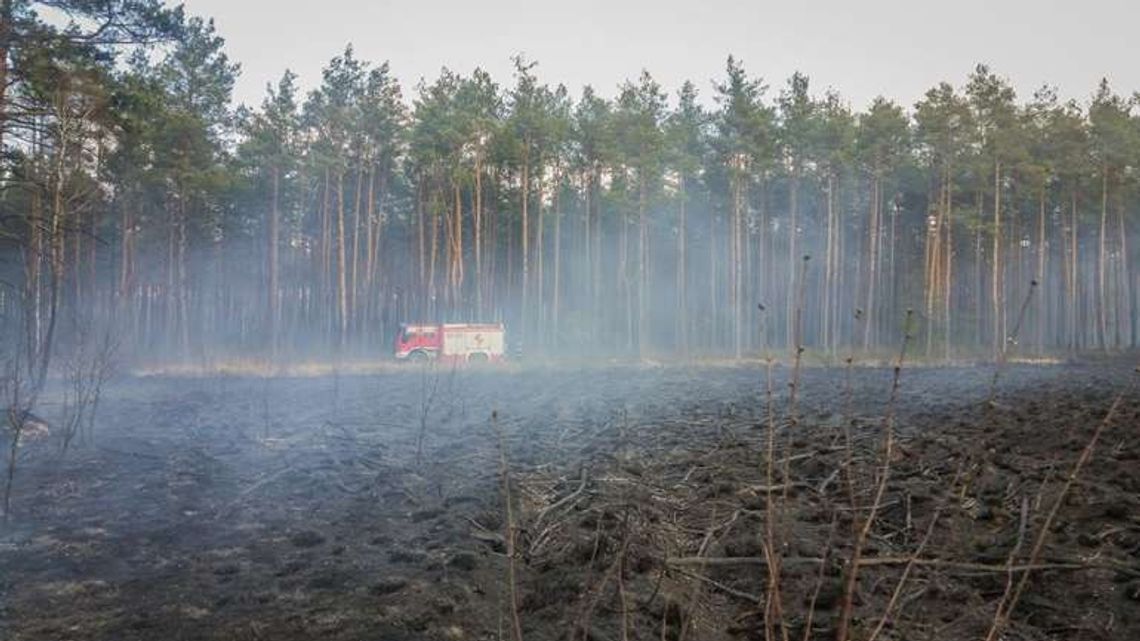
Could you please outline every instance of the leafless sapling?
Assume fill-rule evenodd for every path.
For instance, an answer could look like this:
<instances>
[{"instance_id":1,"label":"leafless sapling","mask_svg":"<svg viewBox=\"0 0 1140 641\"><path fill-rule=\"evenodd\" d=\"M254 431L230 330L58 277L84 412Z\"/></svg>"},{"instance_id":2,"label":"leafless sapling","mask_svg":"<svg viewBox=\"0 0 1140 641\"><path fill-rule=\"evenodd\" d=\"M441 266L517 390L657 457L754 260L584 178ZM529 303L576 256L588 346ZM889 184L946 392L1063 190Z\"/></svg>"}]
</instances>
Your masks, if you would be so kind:
<instances>
[{"instance_id":1,"label":"leafless sapling","mask_svg":"<svg viewBox=\"0 0 1140 641\"><path fill-rule=\"evenodd\" d=\"M64 384L63 407L60 425L60 453L65 454L77 436L88 441L93 441L95 421L104 386L115 374L119 340L111 328L101 332L98 338L93 338L90 325L77 327L74 347L69 357L62 360Z\"/></svg>"}]
</instances>

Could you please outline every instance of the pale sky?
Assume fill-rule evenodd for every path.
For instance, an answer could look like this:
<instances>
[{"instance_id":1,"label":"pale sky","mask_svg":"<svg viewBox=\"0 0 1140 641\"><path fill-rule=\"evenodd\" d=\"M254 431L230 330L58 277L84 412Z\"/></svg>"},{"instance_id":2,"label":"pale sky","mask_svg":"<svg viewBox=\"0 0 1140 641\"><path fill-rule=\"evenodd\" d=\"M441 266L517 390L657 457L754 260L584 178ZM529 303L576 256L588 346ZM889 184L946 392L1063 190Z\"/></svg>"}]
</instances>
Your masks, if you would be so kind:
<instances>
[{"instance_id":1,"label":"pale sky","mask_svg":"<svg viewBox=\"0 0 1140 641\"><path fill-rule=\"evenodd\" d=\"M502 86L513 84L510 57L518 52L539 63L538 75L549 84L565 83L575 97L589 83L605 96L612 96L620 83L647 68L672 96L686 78L693 80L707 100L713 79L721 76L729 53L743 60L750 74L764 78L773 96L795 69L810 75L814 92L833 87L858 109L880 93L909 107L929 88L943 79L960 86L976 63L985 62L1010 81L1026 101L1044 82L1057 86L1063 98L1087 99L1101 77L1107 77L1118 92L1130 95L1140 89L1140 0L814 0L781 2L713 0L575 0L560 2L513 0L319 0L185 0L189 13L214 17L231 57L243 65L235 95L236 101L259 105L267 82L275 82L287 67L296 72L305 91L319 85L321 68L351 41L359 58L377 63L388 60L409 99L419 78L434 79L443 65L465 75L478 66L488 70Z\"/></svg>"}]
</instances>

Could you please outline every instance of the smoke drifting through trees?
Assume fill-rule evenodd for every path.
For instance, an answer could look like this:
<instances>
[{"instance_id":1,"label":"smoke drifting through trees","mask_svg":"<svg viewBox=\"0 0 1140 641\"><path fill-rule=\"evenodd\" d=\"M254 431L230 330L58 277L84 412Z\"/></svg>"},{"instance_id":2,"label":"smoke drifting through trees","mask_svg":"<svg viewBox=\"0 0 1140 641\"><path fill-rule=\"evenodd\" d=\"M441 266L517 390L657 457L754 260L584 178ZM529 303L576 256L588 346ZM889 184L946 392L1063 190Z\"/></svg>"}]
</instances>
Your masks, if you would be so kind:
<instances>
[{"instance_id":1,"label":"smoke drifting through trees","mask_svg":"<svg viewBox=\"0 0 1140 641\"><path fill-rule=\"evenodd\" d=\"M1137 346L1140 265L1133 250L1139 213L1140 113L1137 103L1101 83L1088 105L1062 102L1047 88L1020 102L1005 79L980 65L960 89L941 82L911 109L881 98L857 112L833 92L815 92L803 74L771 88L730 57L705 98L692 82L669 93L645 71L607 99L589 86L577 93L542 81L537 64L518 58L511 80L448 72L408 90L399 86L387 65L358 60L350 47L326 66L320 87L305 97L288 71L256 109L234 109L230 94L239 67L227 59L212 24L150 3L110 3L108 16L79 14L80 26L106 19L119 36L96 29L70 37L35 18L31 2L4 2L4 189L0 199L0 312L6 340L44 341L58 318L88 318L124 329L123 352L138 359L195 359L211 354L302 357L335 349L362 356L384 355L399 321L502 321L526 353L629 356L746 355L795 342L832 355L893 344L907 307L916 310L915 346L928 356L998 354L1033 279L1040 284L1022 330L1020 353ZM751 311L765 303L766 321Z\"/></svg>"}]
</instances>

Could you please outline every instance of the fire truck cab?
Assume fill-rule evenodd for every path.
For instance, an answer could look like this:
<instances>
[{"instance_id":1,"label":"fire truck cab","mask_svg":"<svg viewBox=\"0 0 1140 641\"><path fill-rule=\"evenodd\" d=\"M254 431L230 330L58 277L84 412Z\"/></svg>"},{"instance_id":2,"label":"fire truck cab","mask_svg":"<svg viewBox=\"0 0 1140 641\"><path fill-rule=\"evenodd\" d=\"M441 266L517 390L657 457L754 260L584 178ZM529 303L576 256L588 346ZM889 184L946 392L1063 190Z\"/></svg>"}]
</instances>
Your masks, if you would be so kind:
<instances>
[{"instance_id":1,"label":"fire truck cab","mask_svg":"<svg viewBox=\"0 0 1140 641\"><path fill-rule=\"evenodd\" d=\"M505 326L500 323L468 324L443 324L407 323L401 325L395 340L394 355L397 360L420 361L439 358L466 362L488 362L501 360L504 356L505 336Z\"/></svg>"}]
</instances>

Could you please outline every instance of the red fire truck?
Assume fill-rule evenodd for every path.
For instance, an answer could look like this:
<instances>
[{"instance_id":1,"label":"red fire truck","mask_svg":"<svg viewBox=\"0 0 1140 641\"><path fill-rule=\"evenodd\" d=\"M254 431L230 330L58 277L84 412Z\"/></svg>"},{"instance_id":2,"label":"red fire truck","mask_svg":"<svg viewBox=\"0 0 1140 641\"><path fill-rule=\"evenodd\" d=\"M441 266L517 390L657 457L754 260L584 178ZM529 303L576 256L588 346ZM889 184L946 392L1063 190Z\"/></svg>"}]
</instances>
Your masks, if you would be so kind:
<instances>
[{"instance_id":1,"label":"red fire truck","mask_svg":"<svg viewBox=\"0 0 1140 641\"><path fill-rule=\"evenodd\" d=\"M438 358L472 362L488 362L502 360L505 349L505 328L503 324L437 324L409 323L401 325L395 341L395 356L398 360L421 361Z\"/></svg>"}]
</instances>

